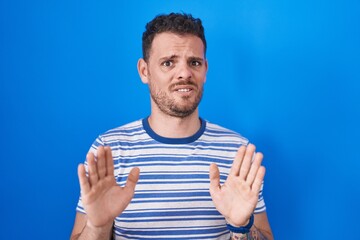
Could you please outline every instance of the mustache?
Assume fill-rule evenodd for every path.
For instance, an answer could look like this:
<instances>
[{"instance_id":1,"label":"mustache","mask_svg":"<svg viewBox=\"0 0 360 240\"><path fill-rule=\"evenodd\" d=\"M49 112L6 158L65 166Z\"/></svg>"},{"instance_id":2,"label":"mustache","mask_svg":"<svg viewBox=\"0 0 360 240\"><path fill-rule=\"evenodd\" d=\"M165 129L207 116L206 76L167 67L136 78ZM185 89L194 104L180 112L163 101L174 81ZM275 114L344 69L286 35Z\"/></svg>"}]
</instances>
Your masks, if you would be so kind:
<instances>
[{"instance_id":1,"label":"mustache","mask_svg":"<svg viewBox=\"0 0 360 240\"><path fill-rule=\"evenodd\" d=\"M183 85L190 86L194 86L196 88L198 87L196 83L193 81L189 79L187 80L181 80L177 82L170 85L169 88L170 89L172 89L178 86L185 86Z\"/></svg>"}]
</instances>

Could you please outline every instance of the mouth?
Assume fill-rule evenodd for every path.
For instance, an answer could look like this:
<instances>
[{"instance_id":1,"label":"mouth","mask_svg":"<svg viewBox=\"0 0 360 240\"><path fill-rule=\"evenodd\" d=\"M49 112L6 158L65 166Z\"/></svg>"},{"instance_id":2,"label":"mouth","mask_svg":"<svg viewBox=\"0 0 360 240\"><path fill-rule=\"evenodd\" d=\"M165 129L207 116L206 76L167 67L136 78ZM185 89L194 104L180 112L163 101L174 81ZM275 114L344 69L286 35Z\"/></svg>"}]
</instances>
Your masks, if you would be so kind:
<instances>
[{"instance_id":1,"label":"mouth","mask_svg":"<svg viewBox=\"0 0 360 240\"><path fill-rule=\"evenodd\" d=\"M170 89L172 89L172 91L182 93L189 93L197 89L197 88L196 84L190 81L185 82L185 81L183 82L179 82L171 86Z\"/></svg>"},{"instance_id":2,"label":"mouth","mask_svg":"<svg viewBox=\"0 0 360 240\"><path fill-rule=\"evenodd\" d=\"M173 90L173 92L182 97L190 97L194 92L195 88L193 86L185 85L187 86L184 85L180 86L176 86Z\"/></svg>"},{"instance_id":3,"label":"mouth","mask_svg":"<svg viewBox=\"0 0 360 240\"><path fill-rule=\"evenodd\" d=\"M178 88L180 89L176 89L175 91L180 92L189 92L193 90L190 88Z\"/></svg>"}]
</instances>

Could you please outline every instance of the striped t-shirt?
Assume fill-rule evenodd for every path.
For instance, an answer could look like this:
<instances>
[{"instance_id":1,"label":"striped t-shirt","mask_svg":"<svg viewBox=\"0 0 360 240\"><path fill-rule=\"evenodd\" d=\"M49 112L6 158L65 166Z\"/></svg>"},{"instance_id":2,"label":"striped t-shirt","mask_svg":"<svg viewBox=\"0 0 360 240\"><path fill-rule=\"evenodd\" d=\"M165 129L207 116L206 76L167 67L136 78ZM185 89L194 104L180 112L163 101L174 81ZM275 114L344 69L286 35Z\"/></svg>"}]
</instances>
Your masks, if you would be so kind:
<instances>
[{"instance_id":1,"label":"striped t-shirt","mask_svg":"<svg viewBox=\"0 0 360 240\"><path fill-rule=\"evenodd\" d=\"M134 167L140 167L140 177L135 189L135 193L131 202L121 215L116 218L114 224L114 239L229 239L230 234L226 227L225 219L216 209L212 201L209 191L209 167L211 163L216 163L219 167L221 185L225 181L239 146L249 144L247 139L232 131L201 119L201 128L193 136L185 138L165 138L158 135L150 128L147 118L110 130L99 136L93 144L90 150L95 153L99 145L111 146L114 163L114 173L118 185L124 186L129 172ZM265 212L265 205L261 190L255 213ZM79 212L85 213L80 197L77 208Z\"/></svg>"}]
</instances>

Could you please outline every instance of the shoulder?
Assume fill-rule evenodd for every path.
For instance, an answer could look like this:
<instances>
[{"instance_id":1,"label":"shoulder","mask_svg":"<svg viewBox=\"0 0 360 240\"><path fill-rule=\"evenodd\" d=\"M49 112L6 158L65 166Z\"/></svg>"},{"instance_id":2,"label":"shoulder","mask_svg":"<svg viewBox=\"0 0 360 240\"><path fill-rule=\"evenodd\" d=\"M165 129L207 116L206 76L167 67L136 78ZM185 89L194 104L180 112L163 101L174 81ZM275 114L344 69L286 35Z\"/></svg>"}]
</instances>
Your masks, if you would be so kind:
<instances>
[{"instance_id":1,"label":"shoulder","mask_svg":"<svg viewBox=\"0 0 360 240\"><path fill-rule=\"evenodd\" d=\"M100 134L99 139L101 139L101 141L106 142L116 140L127 139L137 136L141 135L145 132L144 131L142 123L142 119L141 119L123 125L109 130L102 134Z\"/></svg>"},{"instance_id":2,"label":"shoulder","mask_svg":"<svg viewBox=\"0 0 360 240\"><path fill-rule=\"evenodd\" d=\"M142 129L143 129L142 120L143 119L139 119L139 120L134 121L123 125L109 130L102 134L103 136L112 134L122 132L126 133L127 131L129 133L138 131Z\"/></svg>"},{"instance_id":3,"label":"shoulder","mask_svg":"<svg viewBox=\"0 0 360 240\"><path fill-rule=\"evenodd\" d=\"M212 123L205 119L206 123L206 128L204 134L204 136L211 137L215 137L218 139L222 139L225 141L232 141L240 143L242 145L246 145L250 142L249 141L246 137L243 136L239 133L214 123Z\"/></svg>"}]
</instances>

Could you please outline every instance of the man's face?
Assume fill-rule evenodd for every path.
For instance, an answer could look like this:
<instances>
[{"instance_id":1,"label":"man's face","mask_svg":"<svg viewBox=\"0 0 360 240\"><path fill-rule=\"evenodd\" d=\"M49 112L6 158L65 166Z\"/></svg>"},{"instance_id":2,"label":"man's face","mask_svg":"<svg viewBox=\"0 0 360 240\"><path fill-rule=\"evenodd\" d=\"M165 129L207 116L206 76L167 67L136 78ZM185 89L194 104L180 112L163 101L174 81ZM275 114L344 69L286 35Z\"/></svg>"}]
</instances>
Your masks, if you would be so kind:
<instances>
[{"instance_id":1,"label":"man's face","mask_svg":"<svg viewBox=\"0 0 360 240\"><path fill-rule=\"evenodd\" d=\"M150 50L149 58L145 66L146 78L142 76L143 82L148 83L151 95L153 111L156 107L167 115L183 118L188 116L196 110L202 97L203 89L203 85L206 79L207 66L207 62L204 55L204 45L200 38L193 35L179 35L172 33L165 32L156 35L152 42L152 46Z\"/></svg>"}]
</instances>

